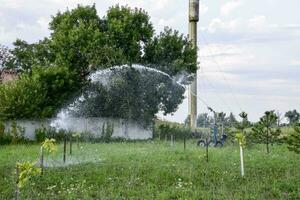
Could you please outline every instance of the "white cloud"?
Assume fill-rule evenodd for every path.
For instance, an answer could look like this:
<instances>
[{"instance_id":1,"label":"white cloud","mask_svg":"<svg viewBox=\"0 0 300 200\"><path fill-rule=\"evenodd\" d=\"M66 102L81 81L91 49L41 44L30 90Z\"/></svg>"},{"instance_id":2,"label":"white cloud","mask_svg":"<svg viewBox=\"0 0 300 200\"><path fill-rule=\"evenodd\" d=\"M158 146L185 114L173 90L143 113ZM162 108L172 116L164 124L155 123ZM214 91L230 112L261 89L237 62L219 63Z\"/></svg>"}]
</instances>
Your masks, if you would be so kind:
<instances>
[{"instance_id":1,"label":"white cloud","mask_svg":"<svg viewBox=\"0 0 300 200\"><path fill-rule=\"evenodd\" d=\"M211 33L213 33L219 30L222 31L237 32L238 30L241 26L241 20L239 19L234 19L226 21L224 21L219 18L214 18L210 23L208 27L208 31Z\"/></svg>"},{"instance_id":2,"label":"white cloud","mask_svg":"<svg viewBox=\"0 0 300 200\"><path fill-rule=\"evenodd\" d=\"M249 29L253 29L259 31L261 31L267 28L268 24L267 26L267 21L266 16L260 15L261 16L256 16L248 20L248 27ZM272 25L273 27L275 26L273 25Z\"/></svg>"},{"instance_id":3,"label":"white cloud","mask_svg":"<svg viewBox=\"0 0 300 200\"><path fill-rule=\"evenodd\" d=\"M227 15L234 11L236 9L243 4L242 3L241 1L234 0L236 1L231 1L224 4L221 8L221 14L223 15Z\"/></svg>"},{"instance_id":4,"label":"white cloud","mask_svg":"<svg viewBox=\"0 0 300 200\"><path fill-rule=\"evenodd\" d=\"M296 60L295 58L295 60L291 60L289 64L293 66L300 66L300 60Z\"/></svg>"},{"instance_id":5,"label":"white cloud","mask_svg":"<svg viewBox=\"0 0 300 200\"><path fill-rule=\"evenodd\" d=\"M200 9L199 13L200 11L200 15L205 15L208 11L208 6L207 6L201 2L200 3L199 11Z\"/></svg>"}]
</instances>

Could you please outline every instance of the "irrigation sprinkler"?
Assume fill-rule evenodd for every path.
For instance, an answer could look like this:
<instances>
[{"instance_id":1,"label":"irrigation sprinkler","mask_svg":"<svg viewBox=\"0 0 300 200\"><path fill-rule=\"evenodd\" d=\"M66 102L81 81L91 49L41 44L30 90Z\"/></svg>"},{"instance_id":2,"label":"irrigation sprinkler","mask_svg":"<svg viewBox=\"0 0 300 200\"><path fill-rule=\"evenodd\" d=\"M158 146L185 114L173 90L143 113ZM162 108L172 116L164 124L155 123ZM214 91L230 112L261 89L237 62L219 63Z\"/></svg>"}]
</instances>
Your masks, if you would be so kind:
<instances>
[{"instance_id":1,"label":"irrigation sprinkler","mask_svg":"<svg viewBox=\"0 0 300 200\"><path fill-rule=\"evenodd\" d=\"M227 137L225 132L224 134L224 126L222 121L221 126L222 135L220 140L218 140L219 130L216 118L217 116L217 112L216 112L210 107L208 107L208 110L212 112L214 117L213 118L213 122L210 128L210 132L211 132L212 139L204 140L203 139L199 140L198 139L197 145L200 146L207 146L211 144L211 142L214 146L215 147L223 147L223 146L225 143Z\"/></svg>"}]
</instances>

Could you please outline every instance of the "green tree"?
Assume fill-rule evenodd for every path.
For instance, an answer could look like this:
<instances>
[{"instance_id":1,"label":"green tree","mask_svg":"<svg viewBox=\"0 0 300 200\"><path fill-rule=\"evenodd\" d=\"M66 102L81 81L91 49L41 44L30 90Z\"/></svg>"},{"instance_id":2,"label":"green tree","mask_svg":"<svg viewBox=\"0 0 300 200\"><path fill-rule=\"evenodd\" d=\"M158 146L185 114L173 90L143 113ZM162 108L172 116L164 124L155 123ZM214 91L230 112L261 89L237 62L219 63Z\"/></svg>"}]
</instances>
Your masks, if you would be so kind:
<instances>
[{"instance_id":1,"label":"green tree","mask_svg":"<svg viewBox=\"0 0 300 200\"><path fill-rule=\"evenodd\" d=\"M145 54L143 60L145 64L158 69L167 73L174 76L183 71L190 73L194 73L197 69L197 64L196 60L197 56L197 52L196 49L192 49L190 44L187 38L182 35L177 31L173 31L173 30L169 28L165 28L164 32L161 32L159 36L154 37L150 42L146 44L145 49Z\"/></svg>"},{"instance_id":2,"label":"green tree","mask_svg":"<svg viewBox=\"0 0 300 200\"><path fill-rule=\"evenodd\" d=\"M294 131L291 135L290 134L287 138L288 149L291 151L295 151L294 152L299 154L300 152L300 123L299 123L294 126Z\"/></svg>"},{"instance_id":3,"label":"green tree","mask_svg":"<svg viewBox=\"0 0 300 200\"><path fill-rule=\"evenodd\" d=\"M170 79L166 79L165 75L157 74L150 71L141 73L139 70L132 68L127 68L119 71L115 71L112 75L105 75L108 79L106 84L104 85L94 82L88 85L84 91L82 100L77 102L74 107L70 110L70 113L76 116L95 117L108 117L121 118L130 120L134 120L144 125L150 125L155 117L155 114L161 111L165 114L176 112L178 105L183 101L184 88L176 84Z\"/></svg>"},{"instance_id":4,"label":"green tree","mask_svg":"<svg viewBox=\"0 0 300 200\"><path fill-rule=\"evenodd\" d=\"M226 123L226 125L233 127L235 127L236 126L238 122L235 117L233 113L231 112L229 116L225 119Z\"/></svg>"},{"instance_id":5,"label":"green tree","mask_svg":"<svg viewBox=\"0 0 300 200\"><path fill-rule=\"evenodd\" d=\"M256 123L252 129L255 139L259 142L267 144L266 145L267 153L269 153L269 144L273 144L278 138L281 132L281 130L275 126L278 118L273 109L272 111L271 111L266 111L263 117L261 117L259 122L257 124Z\"/></svg>"},{"instance_id":6,"label":"green tree","mask_svg":"<svg viewBox=\"0 0 300 200\"><path fill-rule=\"evenodd\" d=\"M289 125L293 125L297 123L298 122L299 122L300 117L300 113L296 112L298 111L294 109L294 110L286 112L285 115L285 116L288 120L289 121Z\"/></svg>"},{"instance_id":7,"label":"green tree","mask_svg":"<svg viewBox=\"0 0 300 200\"><path fill-rule=\"evenodd\" d=\"M56 113L58 108L77 90L75 78L73 74L69 72L67 68L61 67L56 67L40 68L33 68L31 75L27 74L23 74L18 81L10 82L6 84L0 85L0 118L7 119L41 118L48 117L52 117Z\"/></svg>"},{"instance_id":8,"label":"green tree","mask_svg":"<svg viewBox=\"0 0 300 200\"><path fill-rule=\"evenodd\" d=\"M14 58L13 53L12 55L8 47L4 46L0 44L0 72L3 69L8 69L13 68L13 62Z\"/></svg>"},{"instance_id":9,"label":"green tree","mask_svg":"<svg viewBox=\"0 0 300 200\"><path fill-rule=\"evenodd\" d=\"M244 135L245 133L245 129L249 127L250 125L250 123L248 119L248 114L246 112L242 112L238 115L242 118L242 121L237 124L236 127L236 128L242 132Z\"/></svg>"},{"instance_id":10,"label":"green tree","mask_svg":"<svg viewBox=\"0 0 300 200\"><path fill-rule=\"evenodd\" d=\"M126 6L121 6L117 5L110 8L107 13L106 24L109 45L121 50L125 58L126 64L141 63L143 52L143 46L150 42L152 39L154 31L149 15L142 9L132 9Z\"/></svg>"},{"instance_id":11,"label":"green tree","mask_svg":"<svg viewBox=\"0 0 300 200\"><path fill-rule=\"evenodd\" d=\"M165 71L172 77L183 71L190 73L195 72L197 64L196 59L196 49L192 49L186 37L168 28L158 36L154 36L154 30L149 15L143 10L116 5L108 9L106 17L100 18L94 5L90 6L79 6L75 9L57 13L52 19L49 28L51 32L50 37L42 40L37 43L30 44L25 41L18 40L14 43L15 47L11 51L15 58L15 67L24 73L20 80L8 85L1 87L3 99L0 100L0 114L7 118L22 118L49 117L57 112L68 101L71 96L90 85L89 80L89 74L95 70L108 68L116 65L135 64L142 64ZM123 117L127 119L150 119L160 110L166 113L173 113L182 101L184 92L183 88L168 91L172 81L164 82L166 77L150 80L132 71L129 72L125 70L122 78L115 81L109 89L100 87L96 89L102 92L100 97L91 99L96 103L108 102L102 104L102 112L98 112L113 117ZM144 86L140 87L137 83L143 81L147 82L149 90ZM154 80L165 83L156 86ZM27 106L28 102L33 103Z\"/></svg>"},{"instance_id":12,"label":"green tree","mask_svg":"<svg viewBox=\"0 0 300 200\"><path fill-rule=\"evenodd\" d=\"M200 113L197 118L197 127L208 127L210 122L209 119L208 113Z\"/></svg>"}]
</instances>

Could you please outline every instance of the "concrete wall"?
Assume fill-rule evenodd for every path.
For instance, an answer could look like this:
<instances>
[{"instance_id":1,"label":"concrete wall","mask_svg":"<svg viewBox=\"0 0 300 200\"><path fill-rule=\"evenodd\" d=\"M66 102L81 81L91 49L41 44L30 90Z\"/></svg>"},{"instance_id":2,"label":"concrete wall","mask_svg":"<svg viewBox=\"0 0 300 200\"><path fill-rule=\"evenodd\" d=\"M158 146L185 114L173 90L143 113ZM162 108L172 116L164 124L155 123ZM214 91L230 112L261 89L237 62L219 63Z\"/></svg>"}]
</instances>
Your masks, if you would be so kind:
<instances>
[{"instance_id":1,"label":"concrete wall","mask_svg":"<svg viewBox=\"0 0 300 200\"><path fill-rule=\"evenodd\" d=\"M102 131L103 123L107 123L113 124L114 130L112 137L120 137L128 139L149 139L153 137L153 133L151 128L147 129L140 126L134 122L127 122L122 119L98 118L68 118L58 122L61 129L72 131L81 132L88 132L92 134L96 137L101 137ZM58 126L53 119L47 119L42 121L36 120L17 120L17 125L25 129L24 137L34 140L35 136L35 130L43 126L49 128L54 125ZM12 122L5 122L6 131L10 131Z\"/></svg>"}]
</instances>

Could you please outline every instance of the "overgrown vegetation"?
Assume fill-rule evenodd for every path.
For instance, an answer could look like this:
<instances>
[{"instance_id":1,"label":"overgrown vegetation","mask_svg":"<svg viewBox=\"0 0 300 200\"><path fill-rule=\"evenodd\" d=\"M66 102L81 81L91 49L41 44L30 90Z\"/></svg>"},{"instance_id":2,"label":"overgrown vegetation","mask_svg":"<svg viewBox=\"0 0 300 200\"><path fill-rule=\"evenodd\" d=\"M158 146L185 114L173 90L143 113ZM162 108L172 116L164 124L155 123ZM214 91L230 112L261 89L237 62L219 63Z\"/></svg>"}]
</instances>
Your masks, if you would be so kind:
<instances>
[{"instance_id":1,"label":"overgrown vegetation","mask_svg":"<svg viewBox=\"0 0 300 200\"><path fill-rule=\"evenodd\" d=\"M19 199L150 199L214 199L218 200L229 199L243 200L248 199L264 200L269 199L281 199L294 200L300 198L300 173L298 169L300 160L297 154L291 152L283 145L274 145L271 156L261 152L265 150L265 145L255 145L250 149L246 148L244 153L245 169L245 178L241 178L240 173L238 146L227 146L223 148L210 148L210 162L205 162L205 149L196 148L195 142L190 140L185 151L182 146L182 142L177 142L172 146L168 143L155 141L132 143L88 144L80 143L80 148L73 148L73 156L83 162L78 165L71 165L67 167L48 167L43 176L33 177L23 188ZM38 156L40 145L2 146L0 153L0 188L0 199L13 199L14 183L12 177L16 161L34 161ZM50 158L62 160L63 147L61 143L56 153ZM88 161L83 158L90 158Z\"/></svg>"}]
</instances>

